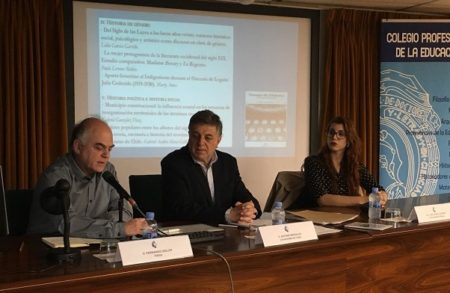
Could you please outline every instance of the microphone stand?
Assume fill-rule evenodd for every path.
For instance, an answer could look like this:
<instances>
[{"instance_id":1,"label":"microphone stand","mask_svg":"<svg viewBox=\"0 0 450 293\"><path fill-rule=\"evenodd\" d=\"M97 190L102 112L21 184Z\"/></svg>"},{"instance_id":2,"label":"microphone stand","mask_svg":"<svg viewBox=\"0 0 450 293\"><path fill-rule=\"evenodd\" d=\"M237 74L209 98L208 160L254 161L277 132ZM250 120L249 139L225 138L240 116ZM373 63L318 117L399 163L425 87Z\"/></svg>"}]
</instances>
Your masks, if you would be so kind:
<instances>
[{"instance_id":1,"label":"microphone stand","mask_svg":"<svg viewBox=\"0 0 450 293\"><path fill-rule=\"evenodd\" d=\"M70 222L69 218L68 211L70 205L70 201L68 193L66 193L61 201L61 205L63 206L62 211L63 209L64 231L63 235L64 247L62 248L56 248L49 251L48 257L53 260L55 260L59 263L67 262L72 263L78 261L81 257L81 253L80 249L70 248L70 241L69 237L70 233Z\"/></svg>"}]
</instances>

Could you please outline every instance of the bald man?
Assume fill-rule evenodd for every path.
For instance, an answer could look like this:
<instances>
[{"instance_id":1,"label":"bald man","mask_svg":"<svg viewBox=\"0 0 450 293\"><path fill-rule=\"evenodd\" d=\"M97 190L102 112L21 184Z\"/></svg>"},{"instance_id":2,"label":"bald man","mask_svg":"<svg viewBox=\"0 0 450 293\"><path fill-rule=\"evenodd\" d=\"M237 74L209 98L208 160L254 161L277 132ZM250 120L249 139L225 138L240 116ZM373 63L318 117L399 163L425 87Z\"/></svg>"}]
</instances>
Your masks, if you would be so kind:
<instances>
[{"instance_id":1,"label":"bald man","mask_svg":"<svg viewBox=\"0 0 450 293\"><path fill-rule=\"evenodd\" d=\"M119 238L140 234L147 224L143 218L133 219L131 206L125 201L122 216L124 221L119 224L118 202L120 197L116 190L102 178L102 173L107 170L116 176L115 168L109 161L111 152L114 146L112 131L105 121L93 117L85 119L74 127L70 143L71 151L64 156L59 158L44 171L35 187L28 228L28 233L39 234L62 234L64 226L62 215L53 215L43 210L40 203L41 194L48 188L53 186L61 179L67 180L71 187L69 195L70 199L69 217L70 221L70 235L79 237L96 238Z\"/></svg>"}]
</instances>

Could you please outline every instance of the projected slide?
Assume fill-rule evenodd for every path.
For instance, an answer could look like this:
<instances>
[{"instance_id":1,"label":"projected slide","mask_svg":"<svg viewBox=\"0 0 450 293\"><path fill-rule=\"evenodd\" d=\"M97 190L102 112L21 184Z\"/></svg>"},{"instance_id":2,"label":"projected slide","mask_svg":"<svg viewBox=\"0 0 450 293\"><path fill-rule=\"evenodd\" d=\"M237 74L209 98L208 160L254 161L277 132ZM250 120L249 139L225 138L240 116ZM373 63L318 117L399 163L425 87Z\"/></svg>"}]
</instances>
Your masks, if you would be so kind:
<instances>
[{"instance_id":1,"label":"projected slide","mask_svg":"<svg viewBox=\"0 0 450 293\"><path fill-rule=\"evenodd\" d=\"M230 110L233 104L233 26L172 22L150 21L110 18L99 18L99 63L101 84L100 91L100 115L108 121L114 130L115 144L121 147L175 147L186 143L186 119L199 110L208 108L218 113L223 120L225 129L232 129ZM227 147L231 146L231 137L225 137L221 145Z\"/></svg>"},{"instance_id":2,"label":"projected slide","mask_svg":"<svg viewBox=\"0 0 450 293\"><path fill-rule=\"evenodd\" d=\"M294 155L298 133L297 116L308 117L309 108L297 105L309 105L309 69L309 63L300 60L308 60L309 51L303 50L302 40L308 39L307 28L299 19L284 17L246 15L141 7L104 5L79 2L74 7L75 116L99 115L109 123L113 129L115 148L114 157L159 157L187 143L189 118L198 110L209 109L221 116L223 124L223 133L220 148L237 156L252 157L288 157Z\"/></svg>"}]
</instances>

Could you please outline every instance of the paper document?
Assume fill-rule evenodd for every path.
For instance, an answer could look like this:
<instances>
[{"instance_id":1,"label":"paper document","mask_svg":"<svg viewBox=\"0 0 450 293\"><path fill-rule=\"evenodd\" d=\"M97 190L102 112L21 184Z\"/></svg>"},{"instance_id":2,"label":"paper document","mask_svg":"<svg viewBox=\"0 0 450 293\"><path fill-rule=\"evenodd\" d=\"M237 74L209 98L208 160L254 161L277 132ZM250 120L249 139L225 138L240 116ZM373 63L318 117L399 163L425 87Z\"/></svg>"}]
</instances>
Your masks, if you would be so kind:
<instances>
[{"instance_id":1,"label":"paper document","mask_svg":"<svg viewBox=\"0 0 450 293\"><path fill-rule=\"evenodd\" d=\"M100 243L105 240L99 239L81 238L71 237L69 238L70 246L70 247L74 248L81 247L87 247L91 244L100 244ZM64 247L64 244L63 237L43 237L42 240L43 242L51 247L56 248L60 248Z\"/></svg>"},{"instance_id":2,"label":"paper document","mask_svg":"<svg viewBox=\"0 0 450 293\"><path fill-rule=\"evenodd\" d=\"M329 234L341 232L343 230L337 229L324 227L319 225L314 225L314 227L318 236L326 234Z\"/></svg>"},{"instance_id":3,"label":"paper document","mask_svg":"<svg viewBox=\"0 0 450 293\"><path fill-rule=\"evenodd\" d=\"M300 211L287 211L296 216L312 221L316 224L326 225L329 224L340 224L344 222L352 220L358 217L358 214L348 214L332 212L326 212L307 210Z\"/></svg>"}]
</instances>

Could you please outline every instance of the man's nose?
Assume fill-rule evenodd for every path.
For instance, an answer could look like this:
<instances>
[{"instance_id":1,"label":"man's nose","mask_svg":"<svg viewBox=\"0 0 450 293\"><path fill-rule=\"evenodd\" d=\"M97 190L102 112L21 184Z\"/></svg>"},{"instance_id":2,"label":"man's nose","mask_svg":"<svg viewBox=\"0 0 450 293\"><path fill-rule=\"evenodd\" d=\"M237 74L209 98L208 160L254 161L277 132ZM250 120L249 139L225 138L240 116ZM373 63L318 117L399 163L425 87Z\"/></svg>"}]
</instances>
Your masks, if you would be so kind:
<instances>
[{"instance_id":1,"label":"man's nose","mask_svg":"<svg viewBox=\"0 0 450 293\"><path fill-rule=\"evenodd\" d=\"M111 153L111 150L110 150L106 148L102 150L102 157L107 158L109 158Z\"/></svg>"},{"instance_id":2,"label":"man's nose","mask_svg":"<svg viewBox=\"0 0 450 293\"><path fill-rule=\"evenodd\" d=\"M204 143L206 141L204 137L200 136L198 139L197 143L200 145Z\"/></svg>"}]
</instances>

